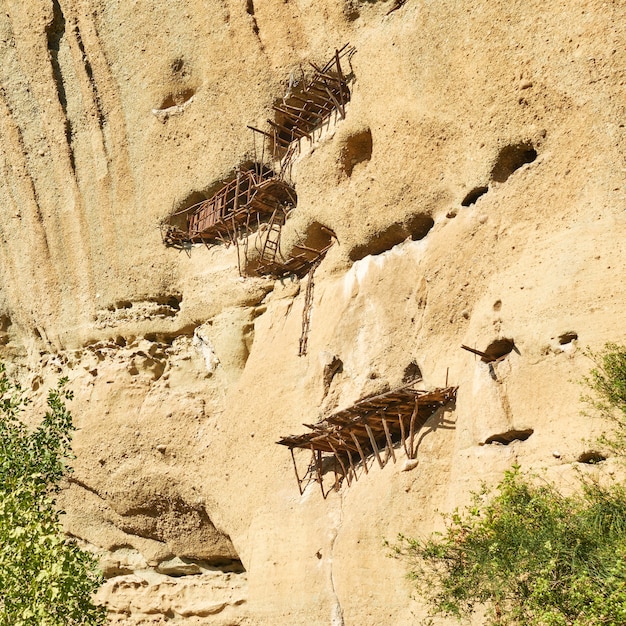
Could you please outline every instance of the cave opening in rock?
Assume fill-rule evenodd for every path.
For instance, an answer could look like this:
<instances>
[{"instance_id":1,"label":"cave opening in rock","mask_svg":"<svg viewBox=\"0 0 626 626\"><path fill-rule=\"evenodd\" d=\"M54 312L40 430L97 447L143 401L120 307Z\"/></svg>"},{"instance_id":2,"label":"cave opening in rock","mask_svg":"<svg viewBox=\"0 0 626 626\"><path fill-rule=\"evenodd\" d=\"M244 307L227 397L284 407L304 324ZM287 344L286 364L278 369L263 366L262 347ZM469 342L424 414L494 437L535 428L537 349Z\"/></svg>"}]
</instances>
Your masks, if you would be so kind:
<instances>
[{"instance_id":1,"label":"cave opening in rock","mask_svg":"<svg viewBox=\"0 0 626 626\"><path fill-rule=\"evenodd\" d=\"M565 345L570 343L578 339L578 334L574 331L568 331L559 335L558 340L560 345Z\"/></svg>"},{"instance_id":2,"label":"cave opening in rock","mask_svg":"<svg viewBox=\"0 0 626 626\"><path fill-rule=\"evenodd\" d=\"M534 433L534 429L513 430L513 429L508 431L490 436L484 441L485 445L496 443L503 445L508 445L515 441L525 441Z\"/></svg>"},{"instance_id":3,"label":"cave opening in rock","mask_svg":"<svg viewBox=\"0 0 626 626\"><path fill-rule=\"evenodd\" d=\"M484 195L488 192L488 187L484 186L480 186L472 189L465 197L461 202L461 206L468 207L474 205L478 199Z\"/></svg>"},{"instance_id":4,"label":"cave opening in rock","mask_svg":"<svg viewBox=\"0 0 626 626\"><path fill-rule=\"evenodd\" d=\"M509 353L515 349L515 344L513 340L509 338L501 338L491 342L484 351L485 356L481 357L484 362L489 362L498 360L509 354Z\"/></svg>"},{"instance_id":5,"label":"cave opening in rock","mask_svg":"<svg viewBox=\"0 0 626 626\"><path fill-rule=\"evenodd\" d=\"M504 182L517 170L524 165L533 162L537 157L537 152L531 143L527 142L523 142L506 146L501 149L492 170L491 177L495 182Z\"/></svg>"},{"instance_id":6,"label":"cave opening in rock","mask_svg":"<svg viewBox=\"0 0 626 626\"><path fill-rule=\"evenodd\" d=\"M349 177L351 176L355 167L360 164L368 161L372 158L373 143L371 130L369 128L348 137L341 151L340 160L341 166L346 175Z\"/></svg>"},{"instance_id":7,"label":"cave opening in rock","mask_svg":"<svg viewBox=\"0 0 626 626\"><path fill-rule=\"evenodd\" d=\"M415 359L404 368L402 383L410 383L422 379L422 373L420 368Z\"/></svg>"},{"instance_id":8,"label":"cave opening in rock","mask_svg":"<svg viewBox=\"0 0 626 626\"><path fill-rule=\"evenodd\" d=\"M599 463L606 460L606 456L596 451L591 450L583 453L577 458L577 462L587 464L594 464Z\"/></svg>"},{"instance_id":9,"label":"cave opening in rock","mask_svg":"<svg viewBox=\"0 0 626 626\"><path fill-rule=\"evenodd\" d=\"M383 253L403 242L410 237L414 241L423 239L430 231L434 225L434 220L430 215L424 214L415 214L404 221L395 223L380 231L372 235L367 242L356 246L349 252L349 259L354 262L362 259L370 255L375 256Z\"/></svg>"}]
</instances>

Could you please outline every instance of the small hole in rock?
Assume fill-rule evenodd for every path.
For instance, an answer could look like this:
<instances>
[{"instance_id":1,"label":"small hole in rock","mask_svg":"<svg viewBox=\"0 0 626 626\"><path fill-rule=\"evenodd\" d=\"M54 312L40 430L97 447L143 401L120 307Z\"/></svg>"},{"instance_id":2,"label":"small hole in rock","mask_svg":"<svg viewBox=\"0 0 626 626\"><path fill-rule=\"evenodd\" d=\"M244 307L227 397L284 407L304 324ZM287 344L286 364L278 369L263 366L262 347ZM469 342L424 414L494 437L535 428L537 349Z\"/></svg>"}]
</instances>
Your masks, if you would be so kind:
<instances>
[{"instance_id":1,"label":"small hole in rock","mask_svg":"<svg viewBox=\"0 0 626 626\"><path fill-rule=\"evenodd\" d=\"M159 109L165 109L182 105L189 101L195 93L194 89L189 88L168 95L163 101Z\"/></svg>"},{"instance_id":2,"label":"small hole in rock","mask_svg":"<svg viewBox=\"0 0 626 626\"><path fill-rule=\"evenodd\" d=\"M484 352L488 357L482 357L482 361L487 362L495 361L507 355L516 348L513 340L508 338L496 339L488 345Z\"/></svg>"},{"instance_id":3,"label":"small hole in rock","mask_svg":"<svg viewBox=\"0 0 626 626\"><path fill-rule=\"evenodd\" d=\"M501 300L497 300L493 305L493 310L497 312L498 311L500 311L502 306L502 302Z\"/></svg>"},{"instance_id":4,"label":"small hole in rock","mask_svg":"<svg viewBox=\"0 0 626 626\"><path fill-rule=\"evenodd\" d=\"M371 131L368 129L348 137L341 151L340 159L342 168L348 177L351 176L356 165L371 160L373 144Z\"/></svg>"},{"instance_id":5,"label":"small hole in rock","mask_svg":"<svg viewBox=\"0 0 626 626\"><path fill-rule=\"evenodd\" d=\"M559 334L558 340L560 345L563 345L571 343L573 341L578 339L578 334L574 331L569 331L560 335Z\"/></svg>"},{"instance_id":6,"label":"small hole in rock","mask_svg":"<svg viewBox=\"0 0 626 626\"><path fill-rule=\"evenodd\" d=\"M606 460L606 456L605 456L600 453L596 451L586 451L578 457L577 462L581 463L590 464L594 464L599 463Z\"/></svg>"},{"instance_id":7,"label":"small hole in rock","mask_svg":"<svg viewBox=\"0 0 626 626\"><path fill-rule=\"evenodd\" d=\"M176 73L181 71L184 65L184 63L183 59L178 58L171 62L171 70Z\"/></svg>"},{"instance_id":8,"label":"small hole in rock","mask_svg":"<svg viewBox=\"0 0 626 626\"><path fill-rule=\"evenodd\" d=\"M468 207L472 205L483 195L487 193L489 187L481 186L473 189L468 193L462 201L461 204L464 207Z\"/></svg>"},{"instance_id":9,"label":"small hole in rock","mask_svg":"<svg viewBox=\"0 0 626 626\"><path fill-rule=\"evenodd\" d=\"M533 162L537 157L537 153L531 143L520 143L507 146L501 149L491 173L492 179L497 182L505 182L511 174L524 165Z\"/></svg>"},{"instance_id":10,"label":"small hole in rock","mask_svg":"<svg viewBox=\"0 0 626 626\"><path fill-rule=\"evenodd\" d=\"M404 371L402 382L405 383L409 383L413 381L422 379L422 375L421 370L419 366L415 360L407 365Z\"/></svg>"},{"instance_id":11,"label":"small hole in rock","mask_svg":"<svg viewBox=\"0 0 626 626\"><path fill-rule=\"evenodd\" d=\"M525 441L534 433L534 429L526 429L522 430L512 430L488 437L485 441L485 445L496 443L503 445L508 445L515 441Z\"/></svg>"}]
</instances>

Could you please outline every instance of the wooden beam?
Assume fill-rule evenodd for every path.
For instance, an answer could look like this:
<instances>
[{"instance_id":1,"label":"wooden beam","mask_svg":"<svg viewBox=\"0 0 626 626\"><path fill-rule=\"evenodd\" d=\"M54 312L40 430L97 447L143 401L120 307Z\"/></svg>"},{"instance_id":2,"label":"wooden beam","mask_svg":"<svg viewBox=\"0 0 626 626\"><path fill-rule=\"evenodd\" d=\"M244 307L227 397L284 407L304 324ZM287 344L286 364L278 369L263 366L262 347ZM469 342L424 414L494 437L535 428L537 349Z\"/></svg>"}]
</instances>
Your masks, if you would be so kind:
<instances>
[{"instance_id":1,"label":"wooden beam","mask_svg":"<svg viewBox=\"0 0 626 626\"><path fill-rule=\"evenodd\" d=\"M414 445L415 425L415 421L418 414L419 406L419 400L416 396L415 403L415 407L411 416L410 422L409 443L410 454L409 458L414 460L415 456Z\"/></svg>"},{"instance_id":2,"label":"wooden beam","mask_svg":"<svg viewBox=\"0 0 626 626\"><path fill-rule=\"evenodd\" d=\"M360 444L353 432L350 432L351 437L353 440L356 446L360 456L363 463L364 469L366 474L368 473L368 469L366 461L366 458L364 454Z\"/></svg>"},{"instance_id":3,"label":"wooden beam","mask_svg":"<svg viewBox=\"0 0 626 626\"><path fill-rule=\"evenodd\" d=\"M395 464L396 460L395 453L393 448L393 444L391 439L390 432L388 427L387 422L384 416L382 416L382 421L385 433L388 449Z\"/></svg>"},{"instance_id":4,"label":"wooden beam","mask_svg":"<svg viewBox=\"0 0 626 626\"><path fill-rule=\"evenodd\" d=\"M300 480L295 459L295 454L294 456L293 448L290 448L290 451L294 469L295 475L296 476L299 490L301 497L303 494L303 492L301 484L301 480Z\"/></svg>"},{"instance_id":5,"label":"wooden beam","mask_svg":"<svg viewBox=\"0 0 626 626\"><path fill-rule=\"evenodd\" d=\"M383 469L384 465L380 456L378 447L376 442L370 425L366 421L365 425L373 450L380 467Z\"/></svg>"},{"instance_id":6,"label":"wooden beam","mask_svg":"<svg viewBox=\"0 0 626 626\"><path fill-rule=\"evenodd\" d=\"M351 483L349 473L346 468L335 447L333 446L331 441L329 440L329 444L332 449L335 456L335 457L340 464L345 476L348 483L349 487Z\"/></svg>"}]
</instances>

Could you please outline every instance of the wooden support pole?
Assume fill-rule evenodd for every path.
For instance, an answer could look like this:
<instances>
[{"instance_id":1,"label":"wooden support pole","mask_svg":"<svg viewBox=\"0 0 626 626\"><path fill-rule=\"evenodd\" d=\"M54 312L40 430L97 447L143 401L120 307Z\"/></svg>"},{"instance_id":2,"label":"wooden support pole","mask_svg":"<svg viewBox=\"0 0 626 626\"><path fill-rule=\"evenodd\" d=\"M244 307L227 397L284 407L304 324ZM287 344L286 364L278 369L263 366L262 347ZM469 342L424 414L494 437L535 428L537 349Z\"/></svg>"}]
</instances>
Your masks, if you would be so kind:
<instances>
[{"instance_id":1,"label":"wooden support pole","mask_svg":"<svg viewBox=\"0 0 626 626\"><path fill-rule=\"evenodd\" d=\"M401 434L402 441L405 453L408 459L409 457L410 459L409 453L407 447L406 431L404 423L402 414L399 413L398 416L400 426Z\"/></svg>"},{"instance_id":2,"label":"wooden support pole","mask_svg":"<svg viewBox=\"0 0 626 626\"><path fill-rule=\"evenodd\" d=\"M340 114L342 119L345 119L345 109L340 103L332 92L328 85L325 82L325 87L328 94L331 99L335 105Z\"/></svg>"},{"instance_id":3,"label":"wooden support pole","mask_svg":"<svg viewBox=\"0 0 626 626\"><path fill-rule=\"evenodd\" d=\"M316 460L318 477L321 490L323 498L325 499L326 495L324 491L323 483L322 464L322 457L321 450L317 450L317 456Z\"/></svg>"},{"instance_id":4,"label":"wooden support pole","mask_svg":"<svg viewBox=\"0 0 626 626\"><path fill-rule=\"evenodd\" d=\"M261 134L271 139L272 139L272 135L271 134L256 128L252 126L248 125L247 128L253 131Z\"/></svg>"},{"instance_id":5,"label":"wooden support pole","mask_svg":"<svg viewBox=\"0 0 626 626\"><path fill-rule=\"evenodd\" d=\"M321 465L321 451L317 450L317 456L315 449L312 444L310 447L312 453L313 461L314 467L315 465L317 479L320 485L321 490L323 498L325 499L325 495L323 487Z\"/></svg>"},{"instance_id":6,"label":"wooden support pole","mask_svg":"<svg viewBox=\"0 0 626 626\"><path fill-rule=\"evenodd\" d=\"M349 486L350 486L351 482L350 478L349 473L346 468L345 465L340 457L338 452L329 439L328 441L329 445L333 451L335 458L340 464Z\"/></svg>"},{"instance_id":7,"label":"wooden support pole","mask_svg":"<svg viewBox=\"0 0 626 626\"><path fill-rule=\"evenodd\" d=\"M354 433L350 432L351 437L353 440L356 446L362 461L366 475L368 473L368 469L366 461L366 458L364 454L360 444Z\"/></svg>"},{"instance_id":8,"label":"wooden support pole","mask_svg":"<svg viewBox=\"0 0 626 626\"><path fill-rule=\"evenodd\" d=\"M371 428L369 424L365 421L365 427L368 435L375 455L380 467L383 469L384 465L380 456L379 450L376 442Z\"/></svg>"},{"instance_id":9,"label":"wooden support pole","mask_svg":"<svg viewBox=\"0 0 626 626\"><path fill-rule=\"evenodd\" d=\"M393 444L391 438L390 432L388 427L387 422L384 416L380 416L382 417L382 422L385 432L388 449L395 464L396 460L395 453L393 448Z\"/></svg>"},{"instance_id":10,"label":"wooden support pole","mask_svg":"<svg viewBox=\"0 0 626 626\"><path fill-rule=\"evenodd\" d=\"M236 212L238 208L239 204L239 190L240 186L241 172L238 172L237 175L235 189L234 203L233 207L233 212Z\"/></svg>"},{"instance_id":11,"label":"wooden support pole","mask_svg":"<svg viewBox=\"0 0 626 626\"><path fill-rule=\"evenodd\" d=\"M415 421L418 413L419 407L419 400L417 396L415 399L415 407L412 413L410 423L409 440L410 460L415 458L414 444L415 426Z\"/></svg>"},{"instance_id":12,"label":"wooden support pole","mask_svg":"<svg viewBox=\"0 0 626 626\"><path fill-rule=\"evenodd\" d=\"M493 356L481 351L462 344L461 347L463 349L470 352L483 358L486 362L490 362L496 360Z\"/></svg>"},{"instance_id":13,"label":"wooden support pole","mask_svg":"<svg viewBox=\"0 0 626 626\"><path fill-rule=\"evenodd\" d=\"M300 480L295 459L295 454L294 456L293 448L290 448L291 456L293 464L294 470L298 485L299 490L301 497L303 494L303 492L301 484L301 480Z\"/></svg>"},{"instance_id":14,"label":"wooden support pole","mask_svg":"<svg viewBox=\"0 0 626 626\"><path fill-rule=\"evenodd\" d=\"M355 481L357 478L356 470L355 468L350 450L346 445L346 450L348 457L350 468L353 474Z\"/></svg>"}]
</instances>

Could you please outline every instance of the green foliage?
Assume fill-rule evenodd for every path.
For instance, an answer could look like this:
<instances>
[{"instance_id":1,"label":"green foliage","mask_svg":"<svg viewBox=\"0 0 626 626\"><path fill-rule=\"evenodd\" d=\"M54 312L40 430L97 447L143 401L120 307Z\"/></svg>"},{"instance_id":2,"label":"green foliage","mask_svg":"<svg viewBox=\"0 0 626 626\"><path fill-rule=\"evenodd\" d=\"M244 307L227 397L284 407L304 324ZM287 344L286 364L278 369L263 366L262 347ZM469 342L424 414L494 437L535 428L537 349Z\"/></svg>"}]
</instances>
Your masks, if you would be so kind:
<instances>
[{"instance_id":1,"label":"green foliage","mask_svg":"<svg viewBox=\"0 0 626 626\"><path fill-rule=\"evenodd\" d=\"M461 617L472 613L476 606L484 604L490 608L489 624L512 624L544 626L586 626L626 624L626 494L620 485L604 488L594 483L584 483L581 493L564 498L552 485L535 484L521 475L517 467L506 473L495 494L484 491L475 495L473 506L462 514L457 511L448 518L446 531L424 542L403 538L396 551L411 560L413 578L436 612Z\"/></svg>"},{"instance_id":2,"label":"green foliage","mask_svg":"<svg viewBox=\"0 0 626 626\"><path fill-rule=\"evenodd\" d=\"M611 423L613 427L611 434L603 436L600 440L601 444L609 448L617 455L623 456L626 449L626 347L611 343L607 343L602 350L596 352L589 350L585 353L594 361L595 365L588 376L583 379L586 386L590 388L592 395L588 395L583 398L592 409L596 413Z\"/></svg>"},{"instance_id":3,"label":"green foliage","mask_svg":"<svg viewBox=\"0 0 626 626\"><path fill-rule=\"evenodd\" d=\"M40 425L32 431L19 418L31 401L19 385L7 376L4 366L0 363L0 626L93 626L105 623L104 608L94 606L90 598L102 583L95 558L64 537L55 500L62 477L69 470L65 463L70 455L70 442L73 429L71 416L64 403L73 396L65 387L67 380L63 379L48 395L48 409Z\"/></svg>"},{"instance_id":4,"label":"green foliage","mask_svg":"<svg viewBox=\"0 0 626 626\"><path fill-rule=\"evenodd\" d=\"M615 626L626 624L626 489L620 484L605 486L583 479L576 494L564 497L553 485L523 476L515 466L492 493L485 488L474 497L472 506L462 512L456 511L446 519L446 531L423 541L402 537L394 551L408 560L418 589L429 601L434 613L462 617L470 615L479 606L487 608L489 625L556 626ZM608 343L599 353L587 352L596 365L584 381L593 393L585 399L602 417L610 419L615 428L612 434L604 437L603 442L623 457L626 449L626 347Z\"/></svg>"}]
</instances>

